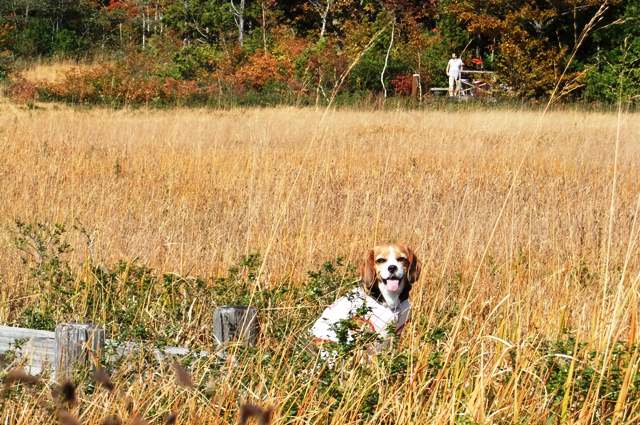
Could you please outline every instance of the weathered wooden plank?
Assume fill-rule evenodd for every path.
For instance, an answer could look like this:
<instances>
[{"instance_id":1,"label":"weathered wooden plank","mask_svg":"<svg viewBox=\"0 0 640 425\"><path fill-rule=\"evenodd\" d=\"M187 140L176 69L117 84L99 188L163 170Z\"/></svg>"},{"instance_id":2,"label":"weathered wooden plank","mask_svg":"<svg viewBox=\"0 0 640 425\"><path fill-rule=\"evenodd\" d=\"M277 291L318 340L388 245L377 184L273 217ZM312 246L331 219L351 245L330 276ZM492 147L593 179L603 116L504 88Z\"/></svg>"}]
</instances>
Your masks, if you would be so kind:
<instances>
[{"instance_id":1,"label":"weathered wooden plank","mask_svg":"<svg viewBox=\"0 0 640 425\"><path fill-rule=\"evenodd\" d=\"M60 382L71 378L74 369L78 366L89 366L92 364L91 359L99 359L104 348L105 342L105 332L103 328L90 324L64 323L56 325L55 336L56 343L55 366L55 379Z\"/></svg>"},{"instance_id":2,"label":"weathered wooden plank","mask_svg":"<svg viewBox=\"0 0 640 425\"><path fill-rule=\"evenodd\" d=\"M492 71L473 70L462 70L461 73L464 74L493 74L496 72Z\"/></svg>"},{"instance_id":3,"label":"weathered wooden plank","mask_svg":"<svg viewBox=\"0 0 640 425\"><path fill-rule=\"evenodd\" d=\"M210 356L211 353L204 351L192 351L187 348L181 347L168 346L161 348L155 348L151 350L151 352L156 360L160 361L168 357L176 357L174 356L183 357L189 355L199 358ZM108 339L105 344L108 346L114 347L115 356L122 358L136 353L144 349L144 344L133 342L118 342L114 340Z\"/></svg>"},{"instance_id":4,"label":"weathered wooden plank","mask_svg":"<svg viewBox=\"0 0 640 425\"><path fill-rule=\"evenodd\" d=\"M213 332L216 344L221 345L232 341L236 341L250 345L255 345L259 334L259 324L257 316L257 311L254 307L238 306L223 306L216 309L214 313L214 317Z\"/></svg>"},{"instance_id":5,"label":"weathered wooden plank","mask_svg":"<svg viewBox=\"0 0 640 425\"><path fill-rule=\"evenodd\" d=\"M71 377L74 366L80 364L89 365L92 358L98 360L106 344L115 347L115 358L124 357L138 352L144 348L143 344L132 342L118 342L111 339L106 341L104 330L98 326L83 324L58 324L55 332L0 325L0 354L13 350L29 372L35 374L42 372L45 367L51 370L55 379L62 380ZM214 332L215 342L221 348L216 352L192 351L183 347L168 347L152 349L152 355L159 361L171 357L191 356L201 358L212 356L224 358L223 347L225 343L234 341L255 346L259 332L259 326L256 309L252 307L238 306L226 306L216 309L214 323Z\"/></svg>"},{"instance_id":6,"label":"weathered wooden plank","mask_svg":"<svg viewBox=\"0 0 640 425\"><path fill-rule=\"evenodd\" d=\"M13 350L20 353L29 353L32 355L36 355L41 356L55 353L55 341L50 342L46 342L31 340L20 344L18 349L13 343L15 342L12 340L8 340L4 341L0 341L0 353L1 353Z\"/></svg>"},{"instance_id":7,"label":"weathered wooden plank","mask_svg":"<svg viewBox=\"0 0 640 425\"><path fill-rule=\"evenodd\" d=\"M51 331L37 330L26 328L13 327L0 325L0 336L6 338L12 338L16 339L25 338L31 339L29 338L55 339L55 333Z\"/></svg>"},{"instance_id":8,"label":"weathered wooden plank","mask_svg":"<svg viewBox=\"0 0 640 425\"><path fill-rule=\"evenodd\" d=\"M31 373L42 373L44 365L55 372L56 350L57 346L54 332L6 326L0 326L0 354L11 350L15 352L18 358L24 362L24 366ZM203 351L192 351L187 348L169 346L152 350L153 356L159 361L169 357L181 357L189 355L200 358L210 356L211 353ZM120 342L108 338L105 343L110 346L115 346L115 357L125 357L143 349L145 345L134 342ZM16 343L20 348L16 350Z\"/></svg>"},{"instance_id":9,"label":"weathered wooden plank","mask_svg":"<svg viewBox=\"0 0 640 425\"><path fill-rule=\"evenodd\" d=\"M29 373L38 374L42 372L46 366L50 368L54 362L56 346L54 332L5 326L0 326L0 353L4 353L11 350L15 351L17 357L23 363L25 368Z\"/></svg>"}]
</instances>

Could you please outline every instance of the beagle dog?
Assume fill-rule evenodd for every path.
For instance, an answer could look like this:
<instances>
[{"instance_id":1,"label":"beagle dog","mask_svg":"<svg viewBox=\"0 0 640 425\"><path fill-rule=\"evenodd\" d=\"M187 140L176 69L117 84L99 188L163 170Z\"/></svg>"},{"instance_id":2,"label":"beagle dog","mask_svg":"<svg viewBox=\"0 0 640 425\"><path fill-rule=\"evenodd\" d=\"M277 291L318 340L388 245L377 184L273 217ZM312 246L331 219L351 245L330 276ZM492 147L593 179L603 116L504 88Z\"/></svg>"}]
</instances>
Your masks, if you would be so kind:
<instances>
[{"instance_id":1,"label":"beagle dog","mask_svg":"<svg viewBox=\"0 0 640 425\"><path fill-rule=\"evenodd\" d=\"M385 305L392 310L397 309L401 303L408 300L412 284L418 280L421 269L420 263L412 250L405 245L391 244L391 245L378 245L368 252L360 268L361 281L366 292L379 302Z\"/></svg>"},{"instance_id":2,"label":"beagle dog","mask_svg":"<svg viewBox=\"0 0 640 425\"><path fill-rule=\"evenodd\" d=\"M410 315L409 294L413 284L418 280L421 268L420 263L413 251L404 245L394 244L377 246L368 251L360 268L360 279L361 285L337 300L325 310L312 327L311 332L317 344L340 342L339 333L344 338L345 333L338 330L346 323L354 320L363 325L367 331L375 333L381 342L391 336L400 334ZM352 340L352 333L348 333L348 340Z\"/></svg>"}]
</instances>

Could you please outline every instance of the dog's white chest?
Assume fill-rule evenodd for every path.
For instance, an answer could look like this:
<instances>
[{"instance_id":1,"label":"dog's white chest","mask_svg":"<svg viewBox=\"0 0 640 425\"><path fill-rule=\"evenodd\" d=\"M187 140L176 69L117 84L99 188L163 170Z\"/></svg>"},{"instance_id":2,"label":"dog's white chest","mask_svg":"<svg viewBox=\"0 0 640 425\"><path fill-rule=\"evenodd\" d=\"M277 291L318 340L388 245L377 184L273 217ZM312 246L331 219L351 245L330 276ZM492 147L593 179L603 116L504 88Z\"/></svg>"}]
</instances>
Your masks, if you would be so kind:
<instances>
[{"instance_id":1,"label":"dog's white chest","mask_svg":"<svg viewBox=\"0 0 640 425\"><path fill-rule=\"evenodd\" d=\"M321 316L312 327L311 332L317 342L339 342L337 332L342 322L354 319L362 322L374 332L384 339L392 335L394 330L397 335L410 317L410 304L408 300L403 301L396 309L392 310L369 296L360 288L356 289L337 300L331 305L325 309Z\"/></svg>"}]
</instances>

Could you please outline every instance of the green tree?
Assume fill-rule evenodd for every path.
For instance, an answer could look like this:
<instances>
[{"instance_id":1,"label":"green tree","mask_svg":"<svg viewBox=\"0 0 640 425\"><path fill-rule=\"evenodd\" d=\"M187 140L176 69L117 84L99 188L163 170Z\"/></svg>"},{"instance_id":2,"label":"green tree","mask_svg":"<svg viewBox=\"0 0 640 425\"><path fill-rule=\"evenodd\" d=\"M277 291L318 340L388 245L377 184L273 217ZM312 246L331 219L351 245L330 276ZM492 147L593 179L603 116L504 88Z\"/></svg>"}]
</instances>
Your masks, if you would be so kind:
<instances>
[{"instance_id":1,"label":"green tree","mask_svg":"<svg viewBox=\"0 0 640 425\"><path fill-rule=\"evenodd\" d=\"M639 104L640 100L640 0L630 0L621 7L621 12L613 22L604 26L593 33L593 43L596 47L595 52L586 65L584 96L586 100L595 101L615 102L619 100Z\"/></svg>"},{"instance_id":2,"label":"green tree","mask_svg":"<svg viewBox=\"0 0 640 425\"><path fill-rule=\"evenodd\" d=\"M104 7L99 1L92 0L15 0L11 1L0 2L0 15L7 22L15 28L11 45L11 50L18 55L25 57L44 56L54 54L85 54L106 31L98 26L98 16Z\"/></svg>"}]
</instances>

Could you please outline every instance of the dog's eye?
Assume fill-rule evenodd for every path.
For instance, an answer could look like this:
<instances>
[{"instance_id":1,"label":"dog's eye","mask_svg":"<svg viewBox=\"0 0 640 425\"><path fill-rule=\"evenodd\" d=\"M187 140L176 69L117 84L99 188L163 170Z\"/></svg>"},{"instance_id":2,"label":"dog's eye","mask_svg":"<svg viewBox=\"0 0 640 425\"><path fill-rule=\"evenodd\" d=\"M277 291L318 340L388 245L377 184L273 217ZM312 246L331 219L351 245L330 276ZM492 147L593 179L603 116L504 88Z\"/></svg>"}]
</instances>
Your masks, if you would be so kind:
<instances>
[{"instance_id":1,"label":"dog's eye","mask_svg":"<svg viewBox=\"0 0 640 425\"><path fill-rule=\"evenodd\" d=\"M376 262L377 264L381 264L387 261L386 260L385 258L378 258L377 260L376 258Z\"/></svg>"},{"instance_id":2,"label":"dog's eye","mask_svg":"<svg viewBox=\"0 0 640 425\"><path fill-rule=\"evenodd\" d=\"M397 261L400 262L406 262L407 260L408 259L404 257L401 257L397 258Z\"/></svg>"}]
</instances>

